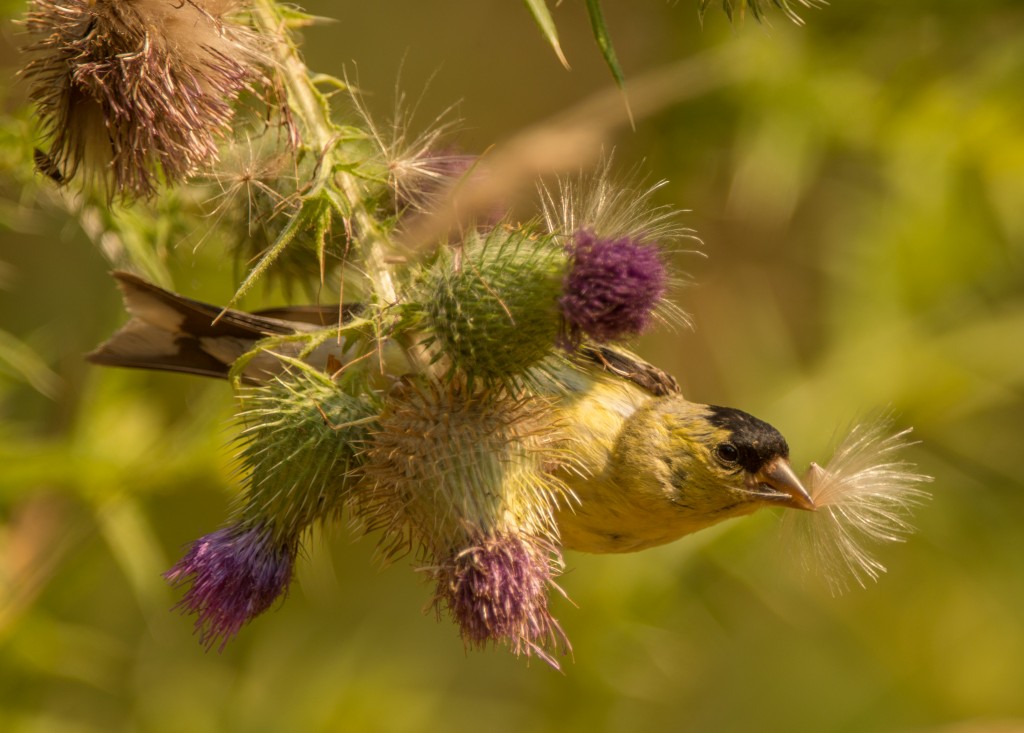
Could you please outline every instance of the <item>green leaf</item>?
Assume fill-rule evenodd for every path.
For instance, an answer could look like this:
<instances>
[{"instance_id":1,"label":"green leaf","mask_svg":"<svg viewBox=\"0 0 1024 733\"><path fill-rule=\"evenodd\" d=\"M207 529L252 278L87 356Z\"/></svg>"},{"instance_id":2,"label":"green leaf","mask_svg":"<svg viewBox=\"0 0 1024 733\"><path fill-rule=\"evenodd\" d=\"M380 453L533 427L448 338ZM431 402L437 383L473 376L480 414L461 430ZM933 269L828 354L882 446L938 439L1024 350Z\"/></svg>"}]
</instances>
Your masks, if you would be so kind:
<instances>
[{"instance_id":1,"label":"green leaf","mask_svg":"<svg viewBox=\"0 0 1024 733\"><path fill-rule=\"evenodd\" d=\"M557 34L557 29L548 9L545 0L524 0L524 2L544 36L552 47L558 58L565 68L569 70L569 65L562 51Z\"/></svg>"}]
</instances>

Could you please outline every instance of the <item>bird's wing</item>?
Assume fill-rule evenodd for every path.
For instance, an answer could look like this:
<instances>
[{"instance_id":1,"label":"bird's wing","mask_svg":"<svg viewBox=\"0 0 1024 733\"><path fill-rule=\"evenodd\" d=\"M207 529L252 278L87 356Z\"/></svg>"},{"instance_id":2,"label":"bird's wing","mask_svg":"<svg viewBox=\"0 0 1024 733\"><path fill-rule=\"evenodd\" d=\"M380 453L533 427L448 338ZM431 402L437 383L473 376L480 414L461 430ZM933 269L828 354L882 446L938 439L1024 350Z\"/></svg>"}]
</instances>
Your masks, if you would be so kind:
<instances>
[{"instance_id":1,"label":"bird's wing","mask_svg":"<svg viewBox=\"0 0 1024 733\"><path fill-rule=\"evenodd\" d=\"M676 380L671 376L626 350L605 346L585 344L578 349L579 358L589 365L596 365L601 369L616 375L633 383L657 397L681 394L681 390Z\"/></svg>"}]
</instances>

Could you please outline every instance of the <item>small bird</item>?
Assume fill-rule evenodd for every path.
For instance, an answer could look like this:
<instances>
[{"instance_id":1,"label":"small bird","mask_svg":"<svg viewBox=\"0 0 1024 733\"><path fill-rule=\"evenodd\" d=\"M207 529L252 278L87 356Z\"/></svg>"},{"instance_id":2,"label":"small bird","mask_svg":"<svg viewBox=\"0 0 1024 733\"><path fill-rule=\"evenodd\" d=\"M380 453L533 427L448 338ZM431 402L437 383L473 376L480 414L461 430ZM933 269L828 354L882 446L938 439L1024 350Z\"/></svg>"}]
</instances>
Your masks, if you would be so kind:
<instances>
[{"instance_id":1,"label":"small bird","mask_svg":"<svg viewBox=\"0 0 1024 733\"><path fill-rule=\"evenodd\" d=\"M593 553L633 552L669 542L729 518L745 515L767 506L814 510L816 505L789 463L787 442L775 427L738 409L686 401L674 379L631 354L616 348L582 345L575 354L579 367L559 375L561 422L572 435L574 470L560 469L561 478L576 500L555 510L560 540L564 548ZM127 272L114 272L132 320L86 358L95 364L181 372L227 378L234 362L263 338L316 331L345 321L359 311L359 305L290 307L251 313L220 308L175 294ZM330 373L353 356L346 340L329 339L303 358L315 367ZM269 352L250 360L240 374L243 381L257 384L285 371L286 364ZM301 343L288 354L289 343L281 341L275 352L298 357ZM379 355L394 370L394 354Z\"/></svg>"}]
</instances>

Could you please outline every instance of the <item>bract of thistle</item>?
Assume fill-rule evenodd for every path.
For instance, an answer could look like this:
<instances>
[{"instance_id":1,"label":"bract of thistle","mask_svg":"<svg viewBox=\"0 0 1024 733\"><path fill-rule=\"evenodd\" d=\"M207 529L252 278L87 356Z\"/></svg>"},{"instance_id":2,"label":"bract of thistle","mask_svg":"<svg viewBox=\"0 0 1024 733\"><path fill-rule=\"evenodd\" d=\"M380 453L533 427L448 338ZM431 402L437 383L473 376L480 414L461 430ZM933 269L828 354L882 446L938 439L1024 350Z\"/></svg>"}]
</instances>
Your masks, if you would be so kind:
<instances>
[{"instance_id":1,"label":"bract of thistle","mask_svg":"<svg viewBox=\"0 0 1024 733\"><path fill-rule=\"evenodd\" d=\"M816 506L816 512L789 512L784 519L785 527L799 535L799 549L808 568L823 573L834 595L847 590L851 581L863 587L870 580L877 580L887 569L868 549L869 544L900 542L914 530L909 518L912 509L930 496L919 485L932 481L932 477L916 472L914 464L900 459L896 455L912 444L907 440L910 428L890 435L891 420L879 420L855 426L837 447L831 461L824 467L812 463L805 476L804 483Z\"/></svg>"},{"instance_id":2,"label":"bract of thistle","mask_svg":"<svg viewBox=\"0 0 1024 733\"><path fill-rule=\"evenodd\" d=\"M472 233L463 244L443 251L427 276L422 298L432 341L436 342L453 367L471 380L511 382L552 353L556 344L559 326L557 304L566 263L565 252L549 237L537 237L526 228L514 230L500 225L486 234Z\"/></svg>"},{"instance_id":3,"label":"bract of thistle","mask_svg":"<svg viewBox=\"0 0 1024 733\"><path fill-rule=\"evenodd\" d=\"M196 616L195 629L202 644L209 650L219 644L220 651L244 624L269 609L276 599L285 594L291 579L294 559L297 551L297 538L285 541L275 541L273 532L264 526L239 524L224 528L196 540L183 558L163 576L172 584L190 586L176 608Z\"/></svg>"},{"instance_id":4,"label":"bract of thistle","mask_svg":"<svg viewBox=\"0 0 1024 733\"><path fill-rule=\"evenodd\" d=\"M553 652L568 653L571 649L567 637L549 611L549 588L554 587L553 578L562 565L560 553L548 542L515 534L504 533L471 539L469 546L456 552L429 570L438 583L434 603L439 614L444 607L456 622L467 647L482 648L491 643L506 643L516 655L537 656L555 668L560 668Z\"/></svg>"},{"instance_id":5,"label":"bract of thistle","mask_svg":"<svg viewBox=\"0 0 1024 733\"><path fill-rule=\"evenodd\" d=\"M152 197L160 182L181 182L218 156L217 142L229 133L237 96L264 78L266 40L232 15L246 6L245 0L65 0L33 0L26 24L32 42L24 49L35 56L21 72L31 83L31 98L36 104L49 149L37 155L41 169L62 184L79 176L82 186L102 185L108 197Z\"/></svg>"}]
</instances>

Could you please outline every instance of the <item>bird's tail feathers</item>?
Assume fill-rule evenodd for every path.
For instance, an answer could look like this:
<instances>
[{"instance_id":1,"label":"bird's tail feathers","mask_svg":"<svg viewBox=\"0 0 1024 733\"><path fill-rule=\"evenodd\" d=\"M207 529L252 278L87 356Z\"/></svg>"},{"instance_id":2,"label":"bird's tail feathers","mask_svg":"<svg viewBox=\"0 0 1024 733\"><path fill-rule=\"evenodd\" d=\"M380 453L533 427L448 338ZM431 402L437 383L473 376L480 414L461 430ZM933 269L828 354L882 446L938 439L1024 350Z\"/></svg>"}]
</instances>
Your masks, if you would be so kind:
<instances>
[{"instance_id":1,"label":"bird's tail feathers","mask_svg":"<svg viewBox=\"0 0 1024 733\"><path fill-rule=\"evenodd\" d=\"M261 339L269 336L290 334L313 326L231 309L224 309L170 292L128 272L115 271L113 275L120 289L131 320L86 357L90 362L103 365L180 372L227 378L232 362Z\"/></svg>"}]
</instances>

